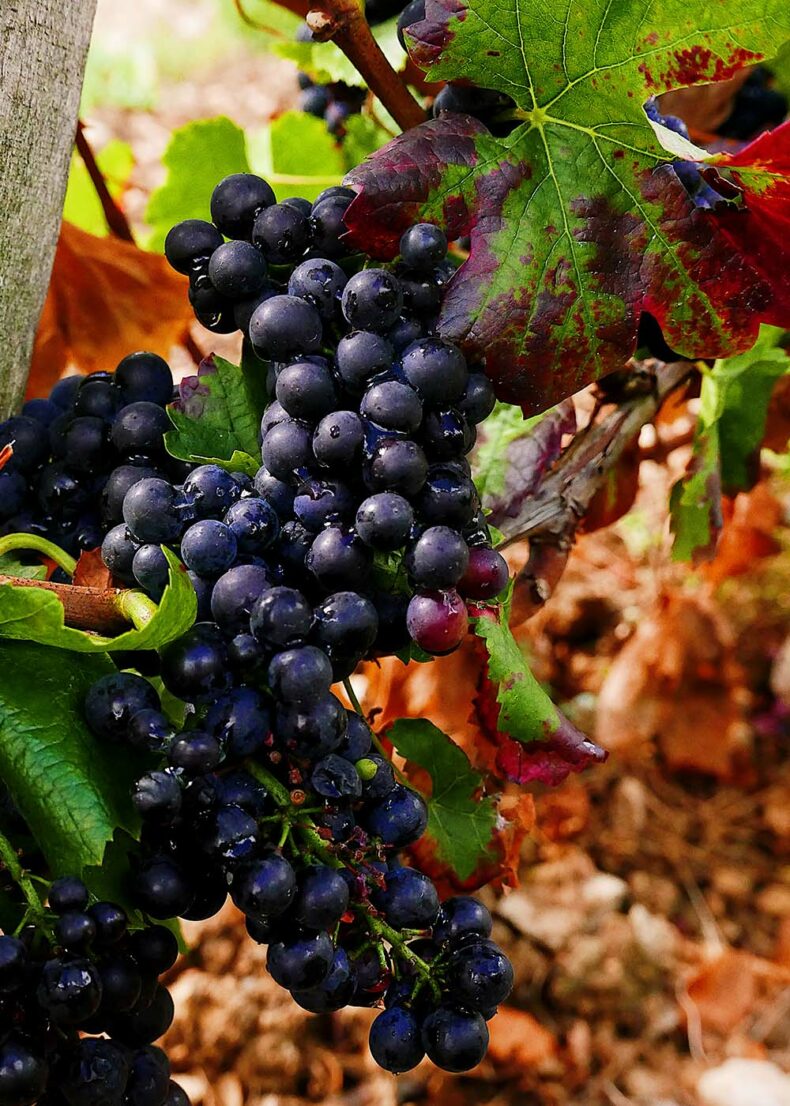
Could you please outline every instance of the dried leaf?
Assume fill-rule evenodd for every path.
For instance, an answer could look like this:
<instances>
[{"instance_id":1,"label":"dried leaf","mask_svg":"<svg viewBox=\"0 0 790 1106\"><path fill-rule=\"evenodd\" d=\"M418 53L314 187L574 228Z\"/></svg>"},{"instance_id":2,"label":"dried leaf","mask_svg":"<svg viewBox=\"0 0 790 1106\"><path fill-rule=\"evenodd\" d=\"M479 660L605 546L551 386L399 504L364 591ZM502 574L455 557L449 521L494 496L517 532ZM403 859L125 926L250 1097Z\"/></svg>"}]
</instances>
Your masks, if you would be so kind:
<instances>
[{"instance_id":1,"label":"dried leaf","mask_svg":"<svg viewBox=\"0 0 790 1106\"><path fill-rule=\"evenodd\" d=\"M83 372L111 369L127 353L143 348L165 356L180 339L192 319L185 278L173 272L162 257L114 238L98 238L64 221L61 230L49 287L36 338L28 386L28 397L44 395L68 367Z\"/></svg>"}]
</instances>

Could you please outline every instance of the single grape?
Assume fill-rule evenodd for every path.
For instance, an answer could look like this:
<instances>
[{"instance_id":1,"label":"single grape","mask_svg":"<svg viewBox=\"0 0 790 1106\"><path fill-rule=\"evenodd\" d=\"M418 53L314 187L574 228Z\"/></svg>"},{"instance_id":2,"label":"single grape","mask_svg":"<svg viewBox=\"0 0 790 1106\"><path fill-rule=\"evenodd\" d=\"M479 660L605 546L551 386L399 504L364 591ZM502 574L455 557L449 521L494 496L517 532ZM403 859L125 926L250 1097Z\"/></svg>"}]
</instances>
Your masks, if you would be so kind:
<instances>
[{"instance_id":1,"label":"single grape","mask_svg":"<svg viewBox=\"0 0 790 1106\"><path fill-rule=\"evenodd\" d=\"M480 1014L462 1011L450 1006L441 1006L426 1017L422 1027L422 1042L429 1058L439 1067L450 1072L457 1073L470 1070L483 1060L488 1046L489 1036L485 1020Z\"/></svg>"},{"instance_id":2,"label":"single grape","mask_svg":"<svg viewBox=\"0 0 790 1106\"><path fill-rule=\"evenodd\" d=\"M267 958L267 968L277 983L290 990L301 990L319 985L327 978L334 959L334 951L330 937L326 932L314 933L297 931L284 939L270 945Z\"/></svg>"},{"instance_id":3,"label":"single grape","mask_svg":"<svg viewBox=\"0 0 790 1106\"><path fill-rule=\"evenodd\" d=\"M228 508L223 520L233 533L240 553L249 554L259 554L271 546L278 536L279 530L279 523L277 511L265 498L243 498Z\"/></svg>"},{"instance_id":4,"label":"single grape","mask_svg":"<svg viewBox=\"0 0 790 1106\"><path fill-rule=\"evenodd\" d=\"M375 446L371 456L369 468L366 475L366 483L372 491L392 491L407 497L413 496L420 491L428 475L428 464L423 450L413 441L395 438L386 438Z\"/></svg>"},{"instance_id":5,"label":"single grape","mask_svg":"<svg viewBox=\"0 0 790 1106\"><path fill-rule=\"evenodd\" d=\"M328 692L332 682L332 666L325 652L311 644L276 653L268 668L267 682L274 696L281 701L289 703L298 703L311 702Z\"/></svg>"},{"instance_id":6,"label":"single grape","mask_svg":"<svg viewBox=\"0 0 790 1106\"><path fill-rule=\"evenodd\" d=\"M310 782L313 790L324 799L335 801L350 801L360 798L362 794L362 782L355 765L345 758L334 753L330 753L316 761L310 776Z\"/></svg>"},{"instance_id":7,"label":"single grape","mask_svg":"<svg viewBox=\"0 0 790 1106\"><path fill-rule=\"evenodd\" d=\"M85 952L93 942L96 936L96 928L95 924L89 915L82 912L73 911L64 914L59 917L54 930L57 942L70 952Z\"/></svg>"},{"instance_id":8,"label":"single grape","mask_svg":"<svg viewBox=\"0 0 790 1106\"><path fill-rule=\"evenodd\" d=\"M189 569L201 576L208 577L216 577L225 572L232 566L236 558L238 550L235 536L230 528L222 522L212 519L203 519L194 523L185 531L181 543L181 557Z\"/></svg>"},{"instance_id":9,"label":"single grape","mask_svg":"<svg viewBox=\"0 0 790 1106\"><path fill-rule=\"evenodd\" d=\"M274 731L285 746L299 756L318 758L335 750L346 737L348 724L345 708L334 695L328 694L314 702L279 706L275 713Z\"/></svg>"},{"instance_id":10,"label":"single grape","mask_svg":"<svg viewBox=\"0 0 790 1106\"><path fill-rule=\"evenodd\" d=\"M384 889L374 892L373 901L377 908L382 911L387 922L396 929L426 929L433 925L439 909L439 901L437 892L431 880L420 872L412 868L400 867L386 873L384 879Z\"/></svg>"},{"instance_id":11,"label":"single grape","mask_svg":"<svg viewBox=\"0 0 790 1106\"><path fill-rule=\"evenodd\" d=\"M166 411L160 406L149 401L139 401L128 405L119 413L113 424L110 435L111 442L119 452L128 456L143 455L148 456L160 454L163 449L163 436L172 426Z\"/></svg>"},{"instance_id":12,"label":"single grape","mask_svg":"<svg viewBox=\"0 0 790 1106\"><path fill-rule=\"evenodd\" d=\"M169 566L161 547L157 544L144 544L135 551L132 563L132 572L138 584L155 602L159 602L167 585L169 577Z\"/></svg>"},{"instance_id":13,"label":"single grape","mask_svg":"<svg viewBox=\"0 0 790 1106\"><path fill-rule=\"evenodd\" d=\"M393 380L371 385L365 393L360 404L360 415L386 430L414 433L419 427L423 416L422 404L416 392L406 384Z\"/></svg>"},{"instance_id":14,"label":"single grape","mask_svg":"<svg viewBox=\"0 0 790 1106\"><path fill-rule=\"evenodd\" d=\"M195 468L187 477L183 484L184 495L191 503L198 519L220 519L231 505L241 497L241 489L233 476L218 465L209 464Z\"/></svg>"},{"instance_id":15,"label":"single grape","mask_svg":"<svg viewBox=\"0 0 790 1106\"><path fill-rule=\"evenodd\" d=\"M160 925L153 925L141 930L136 931L130 935L130 951L141 968L156 975L160 975L174 964L178 955L178 942L172 931Z\"/></svg>"},{"instance_id":16,"label":"single grape","mask_svg":"<svg viewBox=\"0 0 790 1106\"><path fill-rule=\"evenodd\" d=\"M405 378L422 396L425 402L442 406L450 406L460 400L467 384L468 374L465 359L457 347L439 338L425 338L414 342L403 352L402 367Z\"/></svg>"},{"instance_id":17,"label":"single grape","mask_svg":"<svg viewBox=\"0 0 790 1106\"><path fill-rule=\"evenodd\" d=\"M490 935L493 923L490 913L484 905L474 898L467 896L454 896L442 903L433 931L433 939L440 944L451 943L470 934L485 938Z\"/></svg>"},{"instance_id":18,"label":"single grape","mask_svg":"<svg viewBox=\"0 0 790 1106\"><path fill-rule=\"evenodd\" d=\"M268 575L265 568L256 564L236 564L220 576L213 588L211 598L211 609L212 617L226 634L240 633L248 628L252 609L260 598L270 587Z\"/></svg>"},{"instance_id":19,"label":"single grape","mask_svg":"<svg viewBox=\"0 0 790 1106\"><path fill-rule=\"evenodd\" d=\"M142 864L134 879L132 893L136 904L152 917L162 919L180 916L190 905L194 897L194 892L184 872L172 861L165 857L153 857Z\"/></svg>"},{"instance_id":20,"label":"single grape","mask_svg":"<svg viewBox=\"0 0 790 1106\"><path fill-rule=\"evenodd\" d=\"M424 531L409 552L406 561L410 577L418 588L437 589L448 589L457 584L469 566L469 550L462 536L457 531L445 526L433 526Z\"/></svg>"},{"instance_id":21,"label":"single grape","mask_svg":"<svg viewBox=\"0 0 790 1106\"><path fill-rule=\"evenodd\" d=\"M353 970L347 952L341 947L335 950L332 965L325 980L316 987L293 991L291 996L299 1006L313 1013L328 1013L342 1008L347 1005L354 991L355 982Z\"/></svg>"},{"instance_id":22,"label":"single grape","mask_svg":"<svg viewBox=\"0 0 790 1106\"><path fill-rule=\"evenodd\" d=\"M349 898L349 890L345 881L337 871L324 865L316 865L307 868L299 874L297 881L297 891L293 906L293 914L298 923L309 929L330 931L337 925L348 908Z\"/></svg>"},{"instance_id":23,"label":"single grape","mask_svg":"<svg viewBox=\"0 0 790 1106\"><path fill-rule=\"evenodd\" d=\"M466 606L456 591L451 589L444 591L437 591L415 594L409 602L406 619L409 632L416 644L426 652L436 655L444 655L456 649L466 635L468 624L468 616Z\"/></svg>"},{"instance_id":24,"label":"single grape","mask_svg":"<svg viewBox=\"0 0 790 1106\"><path fill-rule=\"evenodd\" d=\"M290 418L275 425L268 431L263 440L261 453L263 462L270 474L280 481L292 481L297 471L307 469L313 460L311 432L307 425Z\"/></svg>"},{"instance_id":25,"label":"single grape","mask_svg":"<svg viewBox=\"0 0 790 1106\"><path fill-rule=\"evenodd\" d=\"M421 795L397 783L390 792L366 813L365 822L370 833L379 838L386 845L401 848L416 841L425 831L428 816L427 807Z\"/></svg>"},{"instance_id":26,"label":"single grape","mask_svg":"<svg viewBox=\"0 0 790 1106\"><path fill-rule=\"evenodd\" d=\"M135 581L133 573L133 563L134 557L141 544L131 534L129 528L124 522L111 528L104 537L101 546L101 554L103 563L114 577L121 583L132 586Z\"/></svg>"},{"instance_id":27,"label":"single grape","mask_svg":"<svg viewBox=\"0 0 790 1106\"><path fill-rule=\"evenodd\" d=\"M132 1057L131 1068L125 1091L125 1106L163 1106L169 1089L170 1066L165 1054L155 1047L149 1045L139 1049Z\"/></svg>"},{"instance_id":28,"label":"single grape","mask_svg":"<svg viewBox=\"0 0 790 1106\"><path fill-rule=\"evenodd\" d=\"M477 941L465 945L453 952L448 964L448 983L454 1000L467 1009L483 1012L498 1005L506 999L512 989L514 980L513 969L508 959L499 949L484 941Z\"/></svg>"},{"instance_id":29,"label":"single grape","mask_svg":"<svg viewBox=\"0 0 790 1106\"><path fill-rule=\"evenodd\" d=\"M146 709L158 709L160 705L158 696L152 685L141 677L131 673L114 673L102 677L91 686L85 698L84 707L85 718L90 729L98 737L113 741L122 741L127 725L137 712Z\"/></svg>"},{"instance_id":30,"label":"single grape","mask_svg":"<svg viewBox=\"0 0 790 1106\"><path fill-rule=\"evenodd\" d=\"M161 652L161 673L163 681L168 690L177 697L192 702L208 702L218 693L227 690L231 683L232 677L228 664L226 647L220 631L214 624L204 622L196 624L180 638L164 647Z\"/></svg>"},{"instance_id":31,"label":"single grape","mask_svg":"<svg viewBox=\"0 0 790 1106\"><path fill-rule=\"evenodd\" d=\"M369 573L371 565L371 557L369 551L354 534L345 530L338 526L331 525L317 535L310 548L306 561L307 567L324 587L333 591L350 589L364 581Z\"/></svg>"},{"instance_id":32,"label":"single grape","mask_svg":"<svg viewBox=\"0 0 790 1106\"><path fill-rule=\"evenodd\" d=\"M472 424L478 424L484 421L493 410L496 404L496 398L490 380L481 372L471 372L468 377L464 393L456 405Z\"/></svg>"},{"instance_id":33,"label":"single grape","mask_svg":"<svg viewBox=\"0 0 790 1106\"><path fill-rule=\"evenodd\" d=\"M149 465L126 463L115 468L110 474L102 490L100 499L102 520L108 527L121 523L123 519L123 500L130 488L140 480L147 478L162 478L162 472Z\"/></svg>"},{"instance_id":34,"label":"single grape","mask_svg":"<svg viewBox=\"0 0 790 1106\"><path fill-rule=\"evenodd\" d=\"M313 237L313 247L319 256L331 259L340 258L348 252L341 238L347 231L344 219L350 201L348 189L341 193L319 196L313 205L310 219Z\"/></svg>"},{"instance_id":35,"label":"single grape","mask_svg":"<svg viewBox=\"0 0 790 1106\"><path fill-rule=\"evenodd\" d=\"M386 269L364 269L350 278L344 289L342 299L342 312L348 323L355 329L368 329L378 332L385 332L399 317L403 304L402 290L396 277Z\"/></svg>"},{"instance_id":36,"label":"single grape","mask_svg":"<svg viewBox=\"0 0 790 1106\"><path fill-rule=\"evenodd\" d=\"M441 228L429 223L419 223L411 227L401 236L399 248L401 256L405 264L413 268L427 272L431 270L445 258L447 251L447 238Z\"/></svg>"},{"instance_id":37,"label":"single grape","mask_svg":"<svg viewBox=\"0 0 790 1106\"><path fill-rule=\"evenodd\" d=\"M509 577L508 565L503 556L494 550L481 545L470 550L468 566L458 584L458 590L465 598L482 600L494 598L506 588Z\"/></svg>"},{"instance_id":38,"label":"single grape","mask_svg":"<svg viewBox=\"0 0 790 1106\"><path fill-rule=\"evenodd\" d=\"M51 885L49 895L49 905L51 910L57 914L63 914L74 911L84 911L87 907L89 899L88 891L84 883L76 877L68 876L56 879Z\"/></svg>"},{"instance_id":39,"label":"single grape","mask_svg":"<svg viewBox=\"0 0 790 1106\"><path fill-rule=\"evenodd\" d=\"M337 405L337 393L332 375L324 359L309 360L305 359L291 364L280 371L276 384L276 396L283 409L293 418L315 421L334 410Z\"/></svg>"},{"instance_id":40,"label":"single grape","mask_svg":"<svg viewBox=\"0 0 790 1106\"><path fill-rule=\"evenodd\" d=\"M346 388L353 392L361 392L370 379L391 368L394 358L394 351L388 340L380 335L366 330L351 333L341 338L337 345L335 357L336 370Z\"/></svg>"},{"instance_id":41,"label":"single grape","mask_svg":"<svg viewBox=\"0 0 790 1106\"><path fill-rule=\"evenodd\" d=\"M135 808L144 820L164 825L172 823L181 809L181 788L175 775L168 771L152 771L143 775L136 781L132 793L132 801Z\"/></svg>"},{"instance_id":42,"label":"single grape","mask_svg":"<svg viewBox=\"0 0 790 1106\"><path fill-rule=\"evenodd\" d=\"M38 1003L55 1023L62 1026L75 1026L90 1017L98 1010L102 996L100 976L95 966L86 959L75 957L56 958L46 961L42 969L36 993Z\"/></svg>"},{"instance_id":43,"label":"single grape","mask_svg":"<svg viewBox=\"0 0 790 1106\"><path fill-rule=\"evenodd\" d=\"M112 902L100 901L90 906L88 913L96 926L96 942L98 946L104 947L116 944L125 937L128 927L128 917L122 907Z\"/></svg>"},{"instance_id":44,"label":"single grape","mask_svg":"<svg viewBox=\"0 0 790 1106\"><path fill-rule=\"evenodd\" d=\"M123 518L133 536L141 543L165 543L177 541L183 528L179 497L175 488L165 480L156 478L148 478L136 482L129 490L123 500Z\"/></svg>"},{"instance_id":45,"label":"single grape","mask_svg":"<svg viewBox=\"0 0 790 1106\"><path fill-rule=\"evenodd\" d=\"M278 265L292 263L302 256L311 242L311 229L309 219L307 215L290 205L277 203L262 210L255 219L252 232L252 241L270 263Z\"/></svg>"},{"instance_id":46,"label":"single grape","mask_svg":"<svg viewBox=\"0 0 790 1106\"><path fill-rule=\"evenodd\" d=\"M397 1074L411 1070L420 1062L425 1054L418 1020L411 1011L402 1006L395 1005L379 1014L371 1025L369 1036L369 1047L374 1060L385 1070Z\"/></svg>"},{"instance_id":47,"label":"single grape","mask_svg":"<svg viewBox=\"0 0 790 1106\"><path fill-rule=\"evenodd\" d=\"M343 290L347 282L346 274L335 262L324 258L315 258L303 262L293 270L288 282L288 294L305 300L314 306L325 320L332 320L337 313L341 300Z\"/></svg>"},{"instance_id":48,"label":"single grape","mask_svg":"<svg viewBox=\"0 0 790 1106\"><path fill-rule=\"evenodd\" d=\"M450 461L469 452L474 446L476 439L476 432L462 413L453 407L431 411L426 415L420 437L421 443L431 461Z\"/></svg>"},{"instance_id":49,"label":"single grape","mask_svg":"<svg viewBox=\"0 0 790 1106\"><path fill-rule=\"evenodd\" d=\"M249 173L240 173L228 176L218 183L212 194L210 204L212 220L220 232L228 238L237 239L250 239L255 220L261 210L275 203L275 196L270 186L261 178Z\"/></svg>"},{"instance_id":50,"label":"single grape","mask_svg":"<svg viewBox=\"0 0 790 1106\"><path fill-rule=\"evenodd\" d=\"M353 591L340 591L329 596L315 607L312 640L331 656L336 653L343 655L352 655L361 659L375 640L378 628L378 616L374 605L370 600Z\"/></svg>"},{"instance_id":51,"label":"single grape","mask_svg":"<svg viewBox=\"0 0 790 1106\"><path fill-rule=\"evenodd\" d=\"M277 854L272 854L240 869L234 876L231 888L231 894L235 904L250 918L264 920L279 916L290 906L296 893L297 885L296 876L290 863L283 857Z\"/></svg>"},{"instance_id":52,"label":"single grape","mask_svg":"<svg viewBox=\"0 0 790 1106\"><path fill-rule=\"evenodd\" d=\"M430 465L425 483L415 497L415 507L426 523L431 525L438 524L462 530L471 523L479 507L479 500L472 478L447 463Z\"/></svg>"},{"instance_id":53,"label":"single grape","mask_svg":"<svg viewBox=\"0 0 790 1106\"><path fill-rule=\"evenodd\" d=\"M329 468L346 469L355 463L361 452L363 441L363 428L359 416L353 411L341 410L332 412L321 419L313 435L312 444L314 456L319 463Z\"/></svg>"},{"instance_id":54,"label":"single grape","mask_svg":"<svg viewBox=\"0 0 790 1106\"><path fill-rule=\"evenodd\" d=\"M150 1003L142 1008L118 1015L111 1020L109 1027L112 1033L123 1041L127 1046L140 1047L149 1044L163 1036L172 1023L174 1015L173 1001L167 989L161 985L157 985Z\"/></svg>"},{"instance_id":55,"label":"single grape","mask_svg":"<svg viewBox=\"0 0 790 1106\"><path fill-rule=\"evenodd\" d=\"M166 237L164 247L165 256L173 269L185 275L189 275L199 263L204 262L223 242L222 236L214 225L206 221L197 219L187 219L172 227Z\"/></svg>"},{"instance_id":56,"label":"single grape","mask_svg":"<svg viewBox=\"0 0 790 1106\"><path fill-rule=\"evenodd\" d=\"M256 295L265 284L267 273L267 265L262 253L248 242L232 240L221 245L214 251L209 262L208 275L212 285L220 295L226 297L230 300L235 300Z\"/></svg>"},{"instance_id":57,"label":"single grape","mask_svg":"<svg viewBox=\"0 0 790 1106\"><path fill-rule=\"evenodd\" d=\"M394 492L383 492L368 497L360 504L356 515L355 528L358 535L366 544L377 550L390 551L395 550L403 546L408 538L414 523L413 511L407 499Z\"/></svg>"},{"instance_id":58,"label":"single grape","mask_svg":"<svg viewBox=\"0 0 790 1106\"><path fill-rule=\"evenodd\" d=\"M292 295L278 295L268 299L255 310L249 322L249 337L255 352L264 359L285 360L318 351L321 345L323 328L320 313L309 303Z\"/></svg>"}]
</instances>

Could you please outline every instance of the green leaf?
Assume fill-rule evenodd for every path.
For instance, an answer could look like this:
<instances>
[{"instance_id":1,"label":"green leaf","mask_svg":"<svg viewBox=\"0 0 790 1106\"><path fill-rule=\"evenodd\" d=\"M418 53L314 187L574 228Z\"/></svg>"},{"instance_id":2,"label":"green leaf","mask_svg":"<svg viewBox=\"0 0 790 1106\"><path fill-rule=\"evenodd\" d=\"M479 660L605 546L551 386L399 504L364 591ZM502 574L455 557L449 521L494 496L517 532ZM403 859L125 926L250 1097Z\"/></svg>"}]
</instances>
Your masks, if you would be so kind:
<instances>
[{"instance_id":1,"label":"green leaf","mask_svg":"<svg viewBox=\"0 0 790 1106\"><path fill-rule=\"evenodd\" d=\"M79 657L31 643L4 641L0 666L0 776L55 874L81 874L86 866L102 864L105 847L119 827L134 835L138 829L130 798L131 786L140 766L124 748L99 742L88 730L82 715L84 697L93 682L116 669L106 656Z\"/></svg>"},{"instance_id":2,"label":"green leaf","mask_svg":"<svg viewBox=\"0 0 790 1106\"><path fill-rule=\"evenodd\" d=\"M431 81L456 81L502 94L483 120L451 112L409 130L350 173L347 181L361 192L345 218L352 240L384 259L397 255L399 237L407 226L424 219L444 226L450 238L471 235L470 255L448 286L437 325L444 337L462 343L472 357L483 357L499 397L535 413L622 366L633 352L641 312L654 313L670 346L689 358L723 356L749 349L761 321L781 321L790 309L785 283L787 236L782 234L790 200L786 153L780 136L731 154L710 154L646 117L644 102L671 89L720 80L774 51L790 34L790 7L785 0L743 0L736 9L720 0L488 0L427 0L425 17L407 33L411 56ZM671 166L678 159L712 164L739 186L738 200L724 212L706 207L701 181L690 196Z\"/></svg>"},{"instance_id":3,"label":"green leaf","mask_svg":"<svg viewBox=\"0 0 790 1106\"><path fill-rule=\"evenodd\" d=\"M299 194L312 202L324 188L340 183L347 167L340 144L329 134L324 121L306 113L290 111L282 114L251 140L251 155L255 168L270 184L279 200Z\"/></svg>"},{"instance_id":4,"label":"green leaf","mask_svg":"<svg viewBox=\"0 0 790 1106\"><path fill-rule=\"evenodd\" d=\"M0 555L0 575L6 575L29 579L42 580L46 579L47 572L46 565L22 562L13 552Z\"/></svg>"},{"instance_id":5,"label":"green leaf","mask_svg":"<svg viewBox=\"0 0 790 1106\"><path fill-rule=\"evenodd\" d=\"M216 184L224 177L230 174L250 171L244 132L227 117L222 116L212 119L192 122L174 131L162 159L167 172L167 180L151 195L145 214L146 221L153 229L147 245L150 249L162 251L168 230L176 223L187 218L210 219L210 196Z\"/></svg>"},{"instance_id":6,"label":"green leaf","mask_svg":"<svg viewBox=\"0 0 790 1106\"><path fill-rule=\"evenodd\" d=\"M361 113L350 116L346 122L342 147L345 163L345 169L348 170L359 164L389 141L391 134L368 114Z\"/></svg>"},{"instance_id":7,"label":"green leaf","mask_svg":"<svg viewBox=\"0 0 790 1106\"><path fill-rule=\"evenodd\" d=\"M185 569L172 551L163 548L169 567L169 581L154 615L139 629L131 629L113 638L65 626L63 607L57 595L50 591L33 587L20 587L10 584L0 584L0 638L15 639L82 653L99 654L107 652L158 649L182 635L194 623L197 607L196 595ZM124 601L132 605L141 601L146 608L151 604L141 592L127 592Z\"/></svg>"},{"instance_id":8,"label":"green leaf","mask_svg":"<svg viewBox=\"0 0 790 1106\"><path fill-rule=\"evenodd\" d=\"M507 625L488 617L471 619L475 634L483 640L488 654L488 675L497 685L497 700L499 704L498 730L523 743L548 740L560 726L561 715L545 690L531 671L521 648Z\"/></svg>"},{"instance_id":9,"label":"green leaf","mask_svg":"<svg viewBox=\"0 0 790 1106\"><path fill-rule=\"evenodd\" d=\"M75 153L72 158L63 212L63 219L96 236L105 236L109 233L105 217L94 186L82 159ZM96 162L103 175L111 195L116 199L122 195L134 164L134 155L129 144L118 140L111 140L96 155Z\"/></svg>"},{"instance_id":10,"label":"green leaf","mask_svg":"<svg viewBox=\"0 0 790 1106\"><path fill-rule=\"evenodd\" d=\"M366 88L365 82L354 65L334 42L291 42L279 43L273 48L276 54L294 62L302 72L307 73L316 83L325 84L340 82L353 87ZM373 35L393 68L400 70L405 67L407 58L397 38L397 19L393 18L372 28Z\"/></svg>"},{"instance_id":11,"label":"green leaf","mask_svg":"<svg viewBox=\"0 0 790 1106\"><path fill-rule=\"evenodd\" d=\"M427 771L432 780L432 794L427 800L429 811L428 834L435 840L438 856L449 865L461 880L469 878L481 862L489 856L496 819L495 803L491 797L480 797L483 785L482 777L472 769L465 754L445 733L425 719L401 719L392 724L385 734L401 755Z\"/></svg>"},{"instance_id":12,"label":"green leaf","mask_svg":"<svg viewBox=\"0 0 790 1106\"><path fill-rule=\"evenodd\" d=\"M697 563L713 557L722 523L721 493L731 495L752 486L758 474L760 445L764 434L768 405L775 381L790 371L790 361L785 350L777 347L784 335L781 329L763 326L758 343L747 353L716 361L712 369L703 375L700 399L700 408L689 465L683 478L673 487L670 500L671 525L674 536L673 560Z\"/></svg>"},{"instance_id":13,"label":"green leaf","mask_svg":"<svg viewBox=\"0 0 790 1106\"><path fill-rule=\"evenodd\" d=\"M167 408L175 429L165 434L165 445L171 455L182 460L217 464L231 471L241 471L253 477L260 466L259 426L266 405L265 382L265 363L248 356L239 367L213 353L201 363L197 376L188 378L181 382L179 399Z\"/></svg>"}]
</instances>

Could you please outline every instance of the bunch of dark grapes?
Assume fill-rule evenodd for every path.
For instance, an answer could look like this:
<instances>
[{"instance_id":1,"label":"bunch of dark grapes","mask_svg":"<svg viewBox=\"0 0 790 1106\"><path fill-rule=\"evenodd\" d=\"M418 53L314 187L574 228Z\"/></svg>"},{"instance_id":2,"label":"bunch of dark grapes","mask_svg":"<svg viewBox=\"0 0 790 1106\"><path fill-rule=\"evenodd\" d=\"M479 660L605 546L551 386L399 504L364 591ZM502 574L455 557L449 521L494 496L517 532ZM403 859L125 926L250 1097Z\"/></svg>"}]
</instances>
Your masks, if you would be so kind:
<instances>
[{"instance_id":1,"label":"bunch of dark grapes","mask_svg":"<svg viewBox=\"0 0 790 1106\"><path fill-rule=\"evenodd\" d=\"M114 371L64 378L54 385L49 398L29 400L20 413L0 425L0 448L9 444L14 451L0 471L0 534L21 532L43 535L73 555L100 545L105 529L120 522L123 497L135 481L144 477L181 478L189 468L166 454L162 436L171 426L165 407L173 398L173 378L167 363L152 353L135 353L123 359Z\"/></svg>"},{"instance_id":2,"label":"bunch of dark grapes","mask_svg":"<svg viewBox=\"0 0 790 1106\"><path fill-rule=\"evenodd\" d=\"M108 901L90 901L86 886L75 878L56 879L49 891L49 927L24 927L19 936L0 936L0 1102L7 1106L109 1106L188 1106L188 1097L170 1077L170 1065L164 1053L152 1044L170 1025L173 1014L172 999L157 978L175 962L178 950L174 934L158 924L131 930L124 909Z\"/></svg>"},{"instance_id":3,"label":"bunch of dark grapes","mask_svg":"<svg viewBox=\"0 0 790 1106\"><path fill-rule=\"evenodd\" d=\"M211 200L214 224L190 221L171 230L165 247L172 264L226 299L219 313L242 324L274 396L261 425L262 466L253 480L211 464L195 468L180 485L152 477L134 484L123 501L124 523L105 537L104 557L115 570L120 542L132 548L131 570L139 585L156 595L167 575L161 545L177 548L199 595L199 622L160 653L160 674L167 691L189 705L186 724L175 730L148 682L128 672L99 681L85 703L88 725L102 741L123 740L160 757L158 766L139 778L132 797L145 824L131 894L148 917L208 918L230 894L255 939L269 946L268 970L303 1006L316 1012L385 1002L370 1039L375 1057L391 1071L406 1070L426 1054L449 1070L464 1070L481 1060L487 1043L486 1021L512 985L511 966L490 939L490 917L473 899L453 900L441 907L431 880L401 861L400 851L418 841L428 824L426 802L397 776L363 717L345 707L331 689L364 659L418 647L439 655L457 648L467 631L467 604L492 602L507 584L507 564L492 547L466 457L495 399L486 376L433 331L442 286L448 275L447 242L440 228L421 223L405 233L393 268L363 268L349 276L340 263L348 190L330 189L304 217L305 234L287 248L279 233L303 202L275 204L265 181L244 174L221 181ZM326 255L318 255L316 229L327 206L333 214ZM255 269L263 285L245 279Z\"/></svg>"}]
</instances>

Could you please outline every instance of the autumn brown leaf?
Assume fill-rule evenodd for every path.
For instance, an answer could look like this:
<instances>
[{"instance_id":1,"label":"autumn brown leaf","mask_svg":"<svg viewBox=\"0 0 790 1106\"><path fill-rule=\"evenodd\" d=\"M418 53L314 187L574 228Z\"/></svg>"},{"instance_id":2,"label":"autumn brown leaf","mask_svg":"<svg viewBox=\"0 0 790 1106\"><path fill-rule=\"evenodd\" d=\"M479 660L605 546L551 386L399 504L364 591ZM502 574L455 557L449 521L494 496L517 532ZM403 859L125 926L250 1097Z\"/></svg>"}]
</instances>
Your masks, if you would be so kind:
<instances>
[{"instance_id":1,"label":"autumn brown leaf","mask_svg":"<svg viewBox=\"0 0 790 1106\"><path fill-rule=\"evenodd\" d=\"M67 368L83 372L112 369L125 354L143 347L165 356L183 334L193 316L186 295L186 279L172 272L164 258L112 237L98 238L64 221L58 244L48 293L39 325L28 384L28 398L45 394Z\"/></svg>"}]
</instances>

